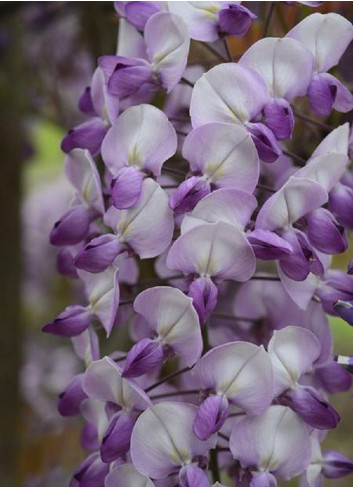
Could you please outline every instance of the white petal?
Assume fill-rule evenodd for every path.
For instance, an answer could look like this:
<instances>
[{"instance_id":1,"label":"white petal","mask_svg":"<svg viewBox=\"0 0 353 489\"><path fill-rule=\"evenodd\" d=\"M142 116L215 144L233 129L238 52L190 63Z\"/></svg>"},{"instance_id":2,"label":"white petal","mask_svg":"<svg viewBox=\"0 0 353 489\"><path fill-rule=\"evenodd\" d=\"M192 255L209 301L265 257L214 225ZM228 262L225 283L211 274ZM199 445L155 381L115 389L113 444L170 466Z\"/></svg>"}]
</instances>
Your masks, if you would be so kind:
<instances>
[{"instance_id":1,"label":"white petal","mask_svg":"<svg viewBox=\"0 0 353 489\"><path fill-rule=\"evenodd\" d=\"M201 200L196 206L193 211L185 215L181 225L181 235L199 225L210 223L224 222L232 225L243 231L250 220L251 216L257 205L256 199L252 194L238 189L227 188L216 190Z\"/></svg>"},{"instance_id":2,"label":"white petal","mask_svg":"<svg viewBox=\"0 0 353 489\"><path fill-rule=\"evenodd\" d=\"M331 131L321 142L316 149L310 158L312 159L317 156L332 153L338 153L342 154L346 156L348 152L349 138L349 133L350 129L349 127L349 123L345 123Z\"/></svg>"},{"instance_id":3,"label":"white petal","mask_svg":"<svg viewBox=\"0 0 353 489\"><path fill-rule=\"evenodd\" d=\"M131 456L133 463L137 470L148 477L159 479L165 477L182 465L191 461L194 456L206 454L209 449L214 447L216 443L216 435L204 442L199 440L193 433L192 425L196 416L197 406L179 402L163 402L155 405L146 410L138 419L133 431L131 441Z\"/></svg>"},{"instance_id":4,"label":"white petal","mask_svg":"<svg viewBox=\"0 0 353 489\"><path fill-rule=\"evenodd\" d=\"M189 134L185 140L183 148L183 157L189 161L191 170L197 172L201 172L207 179L211 183L218 187L229 187L238 188L252 193L258 181L259 171L259 160L256 148L248 132L241 126L234 126L233 124L219 123L209 123L195 129Z\"/></svg>"},{"instance_id":5,"label":"white petal","mask_svg":"<svg viewBox=\"0 0 353 489\"><path fill-rule=\"evenodd\" d=\"M268 351L274 370L274 377L275 395L279 394L289 387L293 387L303 374L311 371L314 361L319 357L321 350L321 346L319 341L313 333L307 329L297 326L287 326L286 328L274 332L268 346Z\"/></svg>"},{"instance_id":6,"label":"white petal","mask_svg":"<svg viewBox=\"0 0 353 489\"><path fill-rule=\"evenodd\" d=\"M343 175L345 171L349 160L345 154L335 153L329 153L327 154L323 154L310 159L306 165L295 173L294 176L313 180L319 184L328 192L330 191Z\"/></svg>"},{"instance_id":7,"label":"white petal","mask_svg":"<svg viewBox=\"0 0 353 489\"><path fill-rule=\"evenodd\" d=\"M313 58L310 52L299 42L293 39L285 38L265 38L258 41L249 48L240 59L239 63L252 69L262 76L266 83L270 93L275 98L283 98L290 102L294 97L305 95L312 78Z\"/></svg>"},{"instance_id":8,"label":"white petal","mask_svg":"<svg viewBox=\"0 0 353 489\"><path fill-rule=\"evenodd\" d=\"M294 27L287 35L287 37L293 38L299 41L311 52L315 59L314 70L317 72L325 72L338 63L342 55L353 38L353 27L351 23L341 15L332 12L327 14L315 13L307 17Z\"/></svg>"},{"instance_id":9,"label":"white petal","mask_svg":"<svg viewBox=\"0 0 353 489\"><path fill-rule=\"evenodd\" d=\"M190 108L191 121L194 128L212 122L225 122L239 124L243 124L248 122L259 113L269 100L269 95L265 83L258 74L236 63L225 63L212 68L197 81L193 90Z\"/></svg>"},{"instance_id":10,"label":"white petal","mask_svg":"<svg viewBox=\"0 0 353 489\"><path fill-rule=\"evenodd\" d=\"M167 345L171 345L177 354L183 358L188 366L192 366L200 357L203 346L198 316L193 306L193 300L174 287L162 286L148 289L139 294L134 302L134 309L147 320L153 330L157 332L162 343Z\"/></svg>"}]
</instances>

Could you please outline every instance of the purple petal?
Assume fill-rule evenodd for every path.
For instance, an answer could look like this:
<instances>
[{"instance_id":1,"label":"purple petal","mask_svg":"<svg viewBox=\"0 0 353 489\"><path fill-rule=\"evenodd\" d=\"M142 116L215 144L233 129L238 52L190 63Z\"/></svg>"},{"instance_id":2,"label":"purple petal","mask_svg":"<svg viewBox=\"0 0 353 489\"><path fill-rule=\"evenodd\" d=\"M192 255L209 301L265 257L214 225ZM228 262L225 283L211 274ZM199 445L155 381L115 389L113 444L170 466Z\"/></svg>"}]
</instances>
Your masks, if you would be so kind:
<instances>
[{"instance_id":1,"label":"purple petal","mask_svg":"<svg viewBox=\"0 0 353 489\"><path fill-rule=\"evenodd\" d=\"M194 464L188 464L182 468L179 473L179 480L182 487L210 487L210 483L208 478L204 470Z\"/></svg>"},{"instance_id":2,"label":"purple petal","mask_svg":"<svg viewBox=\"0 0 353 489\"><path fill-rule=\"evenodd\" d=\"M57 257L57 269L60 274L76 279L78 276L77 271L74 265L74 257L71 252L68 248L61 249Z\"/></svg>"},{"instance_id":3,"label":"purple petal","mask_svg":"<svg viewBox=\"0 0 353 489\"><path fill-rule=\"evenodd\" d=\"M78 105L80 111L86 114L91 116L95 116L97 115L92 102L91 91L91 87L86 87L79 100Z\"/></svg>"},{"instance_id":4,"label":"purple petal","mask_svg":"<svg viewBox=\"0 0 353 489\"><path fill-rule=\"evenodd\" d=\"M132 464L125 463L124 465L115 466L109 473L105 480L105 487L153 487L154 485L152 481L148 478L139 473Z\"/></svg>"},{"instance_id":5,"label":"purple petal","mask_svg":"<svg viewBox=\"0 0 353 489\"><path fill-rule=\"evenodd\" d=\"M219 26L222 32L237 37L243 37L247 32L250 27L252 20L257 17L250 10L239 4L234 3L230 3L228 8L224 8L220 10L219 15Z\"/></svg>"},{"instance_id":6,"label":"purple petal","mask_svg":"<svg viewBox=\"0 0 353 489\"><path fill-rule=\"evenodd\" d=\"M111 265L119 253L123 252L124 245L120 243L115 235L110 234L106 234L93 239L80 251L75 259L75 265L77 268L85 270L92 273L98 273L103 271L110 265Z\"/></svg>"},{"instance_id":7,"label":"purple petal","mask_svg":"<svg viewBox=\"0 0 353 489\"><path fill-rule=\"evenodd\" d=\"M113 204L117 209L126 209L132 207L138 203L141 196L142 188L142 182L145 175L131 167L127 167L120 170L117 176L111 181L111 193Z\"/></svg>"},{"instance_id":8,"label":"purple petal","mask_svg":"<svg viewBox=\"0 0 353 489\"><path fill-rule=\"evenodd\" d=\"M210 396L199 406L193 426L193 433L201 440L206 440L213 434L220 430L229 414L229 408L227 399L222 396Z\"/></svg>"},{"instance_id":9,"label":"purple petal","mask_svg":"<svg viewBox=\"0 0 353 489\"><path fill-rule=\"evenodd\" d=\"M328 478L338 478L347 476L353 472L353 461L344 455L339 452L332 450L324 452L323 457L322 471L324 476Z\"/></svg>"},{"instance_id":10,"label":"purple petal","mask_svg":"<svg viewBox=\"0 0 353 489\"><path fill-rule=\"evenodd\" d=\"M161 10L162 6L160 2L150 1L131 1L126 3L125 12L125 16L128 21L135 27L139 30L144 30L146 23L151 16Z\"/></svg>"},{"instance_id":11,"label":"purple petal","mask_svg":"<svg viewBox=\"0 0 353 489\"><path fill-rule=\"evenodd\" d=\"M131 348L127 355L122 374L125 377L129 378L138 377L147 373L154 371L163 361L164 356L163 349L159 341L146 338L142 339Z\"/></svg>"},{"instance_id":12,"label":"purple petal","mask_svg":"<svg viewBox=\"0 0 353 489\"><path fill-rule=\"evenodd\" d=\"M252 477L250 485L250 487L277 487L277 482L275 478L271 473L265 472L252 472Z\"/></svg>"},{"instance_id":13,"label":"purple petal","mask_svg":"<svg viewBox=\"0 0 353 489\"><path fill-rule=\"evenodd\" d=\"M100 450L101 457L104 462L109 463L126 454L130 448L130 442L132 431L136 421L136 415L126 412L119 412L114 416L112 417L103 438Z\"/></svg>"},{"instance_id":14,"label":"purple petal","mask_svg":"<svg viewBox=\"0 0 353 489\"><path fill-rule=\"evenodd\" d=\"M353 302L349 301L345 301L339 300L334 304L334 309L337 315L340 317L349 324L353 326Z\"/></svg>"},{"instance_id":15,"label":"purple petal","mask_svg":"<svg viewBox=\"0 0 353 489\"><path fill-rule=\"evenodd\" d=\"M315 378L319 379L320 386L327 392L330 394L347 391L351 387L352 383L352 378L349 372L343 368L344 367L333 360L331 360L323 366L319 366L315 371Z\"/></svg>"},{"instance_id":16,"label":"purple petal","mask_svg":"<svg viewBox=\"0 0 353 489\"><path fill-rule=\"evenodd\" d=\"M338 111L343 113L347 113L353 109L353 96L349 89L345 85L332 75L328 73L325 73L320 76L328 83L331 92L333 95L333 108Z\"/></svg>"},{"instance_id":17,"label":"purple petal","mask_svg":"<svg viewBox=\"0 0 353 489\"><path fill-rule=\"evenodd\" d=\"M59 396L58 409L59 413L63 416L74 416L80 414L80 405L83 400L87 398L87 395L83 389L82 385L83 379L83 374L79 374L74 376L64 391Z\"/></svg>"},{"instance_id":18,"label":"purple petal","mask_svg":"<svg viewBox=\"0 0 353 489\"><path fill-rule=\"evenodd\" d=\"M341 226L330 212L323 208L319 208L319 209L312 211L306 218L308 228L307 231L310 242L320 251L327 254L335 254L344 252L348 246L347 237L343 226Z\"/></svg>"},{"instance_id":19,"label":"purple petal","mask_svg":"<svg viewBox=\"0 0 353 489\"><path fill-rule=\"evenodd\" d=\"M309 86L308 91L308 97L310 104L310 109L318 115L323 117L328 115L331 113L336 95L336 90L334 86L329 84L329 82L321 75L316 75L312 80Z\"/></svg>"},{"instance_id":20,"label":"purple petal","mask_svg":"<svg viewBox=\"0 0 353 489\"><path fill-rule=\"evenodd\" d=\"M256 229L246 236L250 243L255 254L256 258L263 260L269 260L280 259L286 256L290 256L293 252L293 248L290 243L273 232L260 229Z\"/></svg>"},{"instance_id":21,"label":"purple petal","mask_svg":"<svg viewBox=\"0 0 353 489\"><path fill-rule=\"evenodd\" d=\"M345 185L337 183L330 193L329 198L329 210L334 214L335 214L339 222L344 226L350 229L353 229L353 189Z\"/></svg>"},{"instance_id":22,"label":"purple petal","mask_svg":"<svg viewBox=\"0 0 353 489\"><path fill-rule=\"evenodd\" d=\"M169 201L169 206L178 214L179 214L191 211L201 199L210 193L210 186L208 182L202 178L196 176L192 176L180 184L177 190L170 196Z\"/></svg>"},{"instance_id":23,"label":"purple petal","mask_svg":"<svg viewBox=\"0 0 353 489\"><path fill-rule=\"evenodd\" d=\"M309 386L297 386L297 387L288 391L285 395L281 397L281 403L292 408L308 425L318 429L331 429L336 428L340 420L340 416L337 412L316 389Z\"/></svg>"},{"instance_id":24,"label":"purple petal","mask_svg":"<svg viewBox=\"0 0 353 489\"><path fill-rule=\"evenodd\" d=\"M277 141L272 131L268 127L261 123L248 123L247 128L251 134L254 143L257 149L258 153L260 159L267 163L271 163L277 160L282 153L282 150Z\"/></svg>"},{"instance_id":25,"label":"purple petal","mask_svg":"<svg viewBox=\"0 0 353 489\"><path fill-rule=\"evenodd\" d=\"M70 482L70 487L100 487L104 486L104 482L105 478L109 471L109 465L102 462L102 461L98 453L94 453L89 455L75 472Z\"/></svg>"},{"instance_id":26,"label":"purple petal","mask_svg":"<svg viewBox=\"0 0 353 489\"><path fill-rule=\"evenodd\" d=\"M287 101L283 99L275 99L266 105L264 109L266 124L273 133L277 140L282 140L291 138L294 126L294 118L293 113L291 107Z\"/></svg>"},{"instance_id":27,"label":"purple petal","mask_svg":"<svg viewBox=\"0 0 353 489\"><path fill-rule=\"evenodd\" d=\"M80 334L89 327L93 319L92 312L88 308L78 305L73 305L67 307L64 311L57 316L52 323L46 324L42 329L43 332L54 334L60 336L69 337L76 336Z\"/></svg>"},{"instance_id":28,"label":"purple petal","mask_svg":"<svg viewBox=\"0 0 353 489\"><path fill-rule=\"evenodd\" d=\"M188 296L193 299L193 304L199 316L201 326L204 325L206 320L212 312L213 312L217 305L218 291L217 287L210 278L202 277L193 281L190 285L188 293Z\"/></svg>"},{"instance_id":29,"label":"purple petal","mask_svg":"<svg viewBox=\"0 0 353 489\"><path fill-rule=\"evenodd\" d=\"M82 205L78 205L71 208L67 211L64 214L55 224L50 234L50 244L57 246L64 246L78 243L84 239L87 235L91 219L90 213L86 206Z\"/></svg>"},{"instance_id":30,"label":"purple petal","mask_svg":"<svg viewBox=\"0 0 353 489\"><path fill-rule=\"evenodd\" d=\"M94 118L70 130L61 143L61 148L63 152L68 153L76 148L86 149L89 150L93 157L100 153L101 144L108 130L109 126L99 118Z\"/></svg>"}]
</instances>

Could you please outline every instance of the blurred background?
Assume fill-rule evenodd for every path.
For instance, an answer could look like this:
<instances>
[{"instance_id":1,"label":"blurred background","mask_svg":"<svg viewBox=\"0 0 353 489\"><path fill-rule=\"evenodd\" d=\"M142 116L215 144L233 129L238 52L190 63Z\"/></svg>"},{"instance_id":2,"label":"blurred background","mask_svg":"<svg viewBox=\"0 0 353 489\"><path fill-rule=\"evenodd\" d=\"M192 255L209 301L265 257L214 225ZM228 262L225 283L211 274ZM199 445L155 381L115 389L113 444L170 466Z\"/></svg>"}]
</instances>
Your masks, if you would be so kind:
<instances>
[{"instance_id":1,"label":"blurred background","mask_svg":"<svg viewBox=\"0 0 353 489\"><path fill-rule=\"evenodd\" d=\"M66 209L73 192L64 177L63 166L64 155L60 150L60 142L66 131L84 120L77 107L78 98L89 83L99 55L115 53L118 23L112 2L0 2L0 221L1 225L0 256L0 308L2 320L0 326L0 485L43 486L67 485L73 468L85 457L80 445L80 420L62 418L56 411L57 397L75 373L81 371L82 367L73 352L70 342L41 333L41 327L80 295L77 286L56 272L56 251L49 243L48 236L55 221ZM333 397L333 403L343 416L338 430L328 436L324 445L353 457L352 392ZM277 1L276 10L271 27L271 35L282 35L310 11L309 7L288 5ZM251 9L260 16L244 39L230 42L233 54L241 53L262 35L262 21L271 2L248 2ZM332 319L336 354L353 354L353 328L337 319ZM326 2L318 9L323 12L336 11L353 20L353 2ZM353 45L341 60L340 73L349 84L353 84ZM305 131L295 135L301 143L297 153L310 154L312 147L312 134ZM353 249L335 260L335 266L345 268L347 261L353 257ZM353 476L337 481L341 486L353 486ZM190 56L199 59L198 48L194 46Z\"/></svg>"}]
</instances>

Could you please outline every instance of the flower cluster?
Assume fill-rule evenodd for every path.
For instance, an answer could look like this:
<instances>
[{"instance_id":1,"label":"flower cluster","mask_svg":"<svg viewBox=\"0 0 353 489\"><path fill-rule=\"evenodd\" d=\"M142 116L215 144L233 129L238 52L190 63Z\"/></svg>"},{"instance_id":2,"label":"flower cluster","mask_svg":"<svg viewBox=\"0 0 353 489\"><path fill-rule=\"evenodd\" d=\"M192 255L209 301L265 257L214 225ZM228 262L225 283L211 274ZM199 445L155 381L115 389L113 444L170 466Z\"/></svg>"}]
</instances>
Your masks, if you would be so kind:
<instances>
[{"instance_id":1,"label":"flower cluster","mask_svg":"<svg viewBox=\"0 0 353 489\"><path fill-rule=\"evenodd\" d=\"M100 57L90 86L83 93L78 106L90 119L70 131L63 140L66 175L77 192L71 205L52 230L50 242L59 248L58 271L84 283L86 302L70 306L43 328L45 332L71 338L76 355L85 363L85 371L75 376L61 395L58 407L63 416L83 415L82 446L91 453L73 475L72 486L210 486L224 475L234 484L244 486L271 486L299 475L304 485L319 486L323 477L336 478L353 472L353 462L337 451L322 452L320 445L328 430L336 428L341 418L326 396L349 389L353 362L350 357L334 356L327 314L339 315L353 324L353 264L349 265L347 274L330 268L332 256L348 249L347 230L353 228L353 174L349 167L350 131L348 122L333 128L316 117L329 115L333 109L344 114L353 108L353 96L343 83L327 71L336 66L353 37L353 25L337 13L308 15L282 38L265 37L257 41L234 63L226 36L242 37L256 16L238 2L114 2L120 18L118 53ZM305 159L293 151L293 134L299 124L318 138L311 156ZM195 49L210 48L209 56L187 67L191 39ZM118 329L127 331L132 345L128 352L110 335ZM101 354L102 331L109 339ZM301 113L303 105L315 115Z\"/></svg>"}]
</instances>

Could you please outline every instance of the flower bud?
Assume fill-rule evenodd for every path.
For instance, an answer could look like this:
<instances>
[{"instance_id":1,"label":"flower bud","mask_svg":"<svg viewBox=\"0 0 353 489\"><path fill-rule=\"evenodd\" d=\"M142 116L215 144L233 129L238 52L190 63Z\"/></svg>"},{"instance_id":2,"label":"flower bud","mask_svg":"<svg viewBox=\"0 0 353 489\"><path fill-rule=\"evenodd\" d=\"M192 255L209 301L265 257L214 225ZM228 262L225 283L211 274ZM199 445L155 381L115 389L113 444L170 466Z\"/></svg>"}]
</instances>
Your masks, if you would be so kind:
<instances>
[{"instance_id":1,"label":"flower bud","mask_svg":"<svg viewBox=\"0 0 353 489\"><path fill-rule=\"evenodd\" d=\"M77 268L85 270L92 273L98 273L104 271L107 267L113 263L118 254L122 252L124 248L124 245L120 243L115 235L110 234L106 234L93 239L80 251L75 259L74 263Z\"/></svg>"},{"instance_id":2,"label":"flower bud","mask_svg":"<svg viewBox=\"0 0 353 489\"><path fill-rule=\"evenodd\" d=\"M333 306L336 313L336 314L349 324L353 326L353 301L348 301L338 300Z\"/></svg>"},{"instance_id":3,"label":"flower bud","mask_svg":"<svg viewBox=\"0 0 353 489\"><path fill-rule=\"evenodd\" d=\"M86 206L82 205L78 205L71 208L63 214L63 216L55 223L50 235L50 244L57 246L61 246L72 245L78 243L84 239L88 232L91 219L90 213Z\"/></svg>"},{"instance_id":4,"label":"flower bud","mask_svg":"<svg viewBox=\"0 0 353 489\"><path fill-rule=\"evenodd\" d=\"M96 156L100 151L102 142L109 128L109 126L101 119L96 117L70 130L63 139L61 145L62 151L68 154L75 148L88 149L93 156Z\"/></svg>"},{"instance_id":5,"label":"flower bud","mask_svg":"<svg viewBox=\"0 0 353 489\"><path fill-rule=\"evenodd\" d=\"M83 400L87 398L87 396L82 387L83 374L75 375L66 388L59 396L58 409L59 413L63 416L74 416L80 414L80 405Z\"/></svg>"},{"instance_id":6,"label":"flower bud","mask_svg":"<svg viewBox=\"0 0 353 489\"><path fill-rule=\"evenodd\" d=\"M104 480L109 471L109 465L103 462L102 461L98 453L93 453L87 457L84 461L75 472L70 482L70 487L104 487Z\"/></svg>"},{"instance_id":7,"label":"flower bud","mask_svg":"<svg viewBox=\"0 0 353 489\"><path fill-rule=\"evenodd\" d=\"M324 477L329 478L337 478L344 477L348 475L353 472L353 461L339 452L332 450L328 450L323 454L322 471Z\"/></svg>"},{"instance_id":8,"label":"flower bud","mask_svg":"<svg viewBox=\"0 0 353 489\"><path fill-rule=\"evenodd\" d=\"M46 324L42 329L43 332L54 334L59 336L70 337L79 335L90 325L93 319L92 313L90 312L88 308L78 305L72 305L67 307L64 311L57 316L52 323Z\"/></svg>"},{"instance_id":9,"label":"flower bud","mask_svg":"<svg viewBox=\"0 0 353 489\"><path fill-rule=\"evenodd\" d=\"M257 16L245 7L239 4L234 3L230 3L227 8L224 8L219 11L219 27L222 33L223 33L237 37L243 37L247 32L251 24L252 20Z\"/></svg>"}]
</instances>

